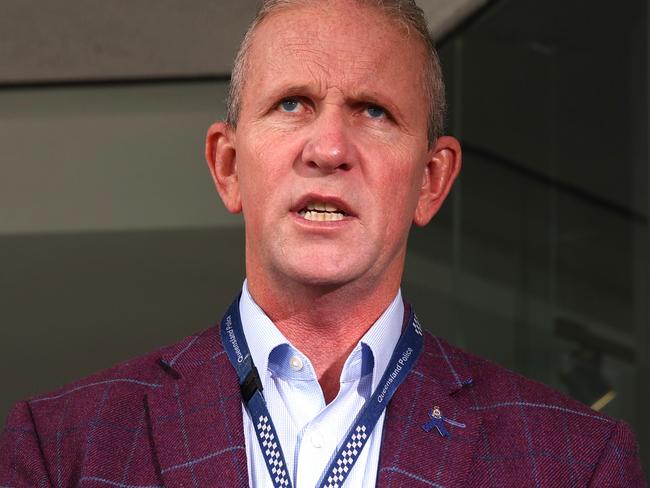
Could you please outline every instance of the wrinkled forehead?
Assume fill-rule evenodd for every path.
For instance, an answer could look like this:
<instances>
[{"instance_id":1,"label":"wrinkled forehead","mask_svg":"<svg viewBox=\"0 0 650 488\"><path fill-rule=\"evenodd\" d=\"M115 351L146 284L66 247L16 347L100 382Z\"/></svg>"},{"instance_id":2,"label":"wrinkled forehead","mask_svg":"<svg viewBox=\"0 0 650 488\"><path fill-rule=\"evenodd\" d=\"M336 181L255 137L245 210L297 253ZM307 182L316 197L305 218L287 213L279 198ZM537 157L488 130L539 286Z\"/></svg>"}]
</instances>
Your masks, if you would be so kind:
<instances>
[{"instance_id":1,"label":"wrinkled forehead","mask_svg":"<svg viewBox=\"0 0 650 488\"><path fill-rule=\"evenodd\" d=\"M403 25L378 8L354 2L339 2L310 3L286 8L267 16L255 31L249 52L245 92L257 93L281 84L319 84L323 90L333 87L348 90L365 90L407 93L421 108L425 98L424 87L426 49L424 43L416 34L408 32Z\"/></svg>"}]
</instances>

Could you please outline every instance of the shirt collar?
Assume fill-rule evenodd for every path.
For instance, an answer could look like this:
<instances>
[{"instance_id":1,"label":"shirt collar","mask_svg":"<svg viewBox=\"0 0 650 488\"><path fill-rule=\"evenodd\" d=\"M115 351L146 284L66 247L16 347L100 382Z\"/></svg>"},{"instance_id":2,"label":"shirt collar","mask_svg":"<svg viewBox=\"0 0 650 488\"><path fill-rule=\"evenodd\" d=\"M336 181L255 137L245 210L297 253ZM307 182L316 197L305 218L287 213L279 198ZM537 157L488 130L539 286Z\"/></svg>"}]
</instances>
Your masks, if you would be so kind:
<instances>
[{"instance_id":1,"label":"shirt collar","mask_svg":"<svg viewBox=\"0 0 650 488\"><path fill-rule=\"evenodd\" d=\"M402 328L404 311L404 304L401 296L401 292L399 289L396 296L387 308L361 339L360 343L364 344L369 347L373 355L374 362L372 386L372 391L374 392L388 365L402 332Z\"/></svg>"},{"instance_id":2,"label":"shirt collar","mask_svg":"<svg viewBox=\"0 0 650 488\"><path fill-rule=\"evenodd\" d=\"M253 299L249 292L247 285L247 279L243 284L239 305L240 316L243 330L254 364L263 379L266 374L268 367L269 355L274 348L283 344L290 344L288 340L273 323L270 319Z\"/></svg>"},{"instance_id":3,"label":"shirt collar","mask_svg":"<svg viewBox=\"0 0 650 488\"><path fill-rule=\"evenodd\" d=\"M242 290L239 306L242 325L254 364L262 377L267 373L270 353L277 347L286 344L295 349L264 312L255 302L249 291L245 279ZM401 335L404 310L404 304L399 289L396 296L383 313L364 335L355 349L355 351L363 345L370 350L374 364L372 372L372 390L374 391L387 367L396 345ZM344 376L348 365L344 366ZM354 355L359 356L353 352L348 360Z\"/></svg>"}]
</instances>

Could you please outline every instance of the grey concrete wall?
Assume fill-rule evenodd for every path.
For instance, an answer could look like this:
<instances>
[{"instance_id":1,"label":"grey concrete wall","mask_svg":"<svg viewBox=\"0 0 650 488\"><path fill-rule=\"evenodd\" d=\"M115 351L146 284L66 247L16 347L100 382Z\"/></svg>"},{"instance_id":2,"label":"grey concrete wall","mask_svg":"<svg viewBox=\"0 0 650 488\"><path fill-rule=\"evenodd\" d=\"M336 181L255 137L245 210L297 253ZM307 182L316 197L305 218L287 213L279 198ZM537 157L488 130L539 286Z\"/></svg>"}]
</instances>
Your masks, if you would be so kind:
<instances>
[{"instance_id":1,"label":"grey concrete wall","mask_svg":"<svg viewBox=\"0 0 650 488\"><path fill-rule=\"evenodd\" d=\"M0 83L14 83L39 81L179 77L228 74L239 42L255 11L257 0L194 0L190 2L175 0L131 0L127 2L116 0L63 0L49 3L36 0L4 0L0 8ZM441 37L488 0L420 0L420 4L429 17L434 36Z\"/></svg>"},{"instance_id":2,"label":"grey concrete wall","mask_svg":"<svg viewBox=\"0 0 650 488\"><path fill-rule=\"evenodd\" d=\"M80 232L118 230L181 228L232 225L241 225L241 218L226 213L213 186L203 154L205 133L210 123L224 116L225 83L206 82L179 84L96 86L43 89L18 89L0 90L0 180L0 234Z\"/></svg>"}]
</instances>

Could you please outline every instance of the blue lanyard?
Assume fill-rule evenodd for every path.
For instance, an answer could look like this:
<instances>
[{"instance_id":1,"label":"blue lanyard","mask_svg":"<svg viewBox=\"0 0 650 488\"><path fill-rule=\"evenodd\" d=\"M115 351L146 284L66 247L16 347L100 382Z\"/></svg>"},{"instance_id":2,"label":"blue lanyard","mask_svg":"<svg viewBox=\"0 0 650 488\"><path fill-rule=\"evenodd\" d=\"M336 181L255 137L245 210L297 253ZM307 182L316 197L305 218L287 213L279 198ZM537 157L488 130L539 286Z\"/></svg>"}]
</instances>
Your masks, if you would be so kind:
<instances>
[{"instance_id":1,"label":"blue lanyard","mask_svg":"<svg viewBox=\"0 0 650 488\"><path fill-rule=\"evenodd\" d=\"M348 431L334 458L321 477L319 488L338 488L343 485L388 403L413 366L423 346L422 329L413 311L409 309L407 323L376 390L361 411ZM249 351L241 323L238 298L230 306L221 323L221 334L222 342L229 358L238 375L243 401L251 416L256 435L271 479L275 488L288 488L292 486L283 452L262 392L262 383Z\"/></svg>"}]
</instances>

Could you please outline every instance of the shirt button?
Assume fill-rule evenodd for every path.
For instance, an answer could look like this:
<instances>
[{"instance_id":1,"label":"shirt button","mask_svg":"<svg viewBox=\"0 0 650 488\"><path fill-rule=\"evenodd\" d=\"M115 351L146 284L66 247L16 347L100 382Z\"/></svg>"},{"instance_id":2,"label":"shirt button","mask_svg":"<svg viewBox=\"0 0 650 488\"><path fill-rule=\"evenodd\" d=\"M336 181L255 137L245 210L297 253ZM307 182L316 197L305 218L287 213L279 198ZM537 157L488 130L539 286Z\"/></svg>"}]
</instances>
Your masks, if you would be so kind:
<instances>
[{"instance_id":1,"label":"shirt button","mask_svg":"<svg viewBox=\"0 0 650 488\"><path fill-rule=\"evenodd\" d=\"M323 445L324 440L321 434L317 432L316 432L312 434L310 439L312 444L314 448L321 448Z\"/></svg>"},{"instance_id":2,"label":"shirt button","mask_svg":"<svg viewBox=\"0 0 650 488\"><path fill-rule=\"evenodd\" d=\"M295 371L300 371L303 367L303 363L301 359L297 356L293 356L290 360L290 367Z\"/></svg>"}]
</instances>

